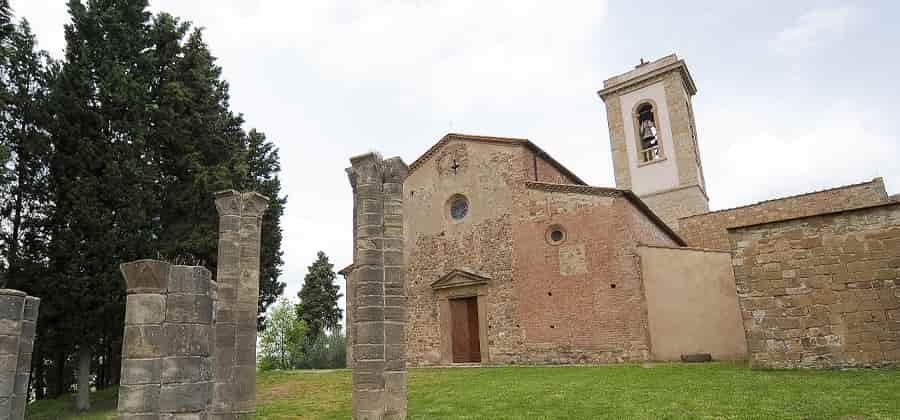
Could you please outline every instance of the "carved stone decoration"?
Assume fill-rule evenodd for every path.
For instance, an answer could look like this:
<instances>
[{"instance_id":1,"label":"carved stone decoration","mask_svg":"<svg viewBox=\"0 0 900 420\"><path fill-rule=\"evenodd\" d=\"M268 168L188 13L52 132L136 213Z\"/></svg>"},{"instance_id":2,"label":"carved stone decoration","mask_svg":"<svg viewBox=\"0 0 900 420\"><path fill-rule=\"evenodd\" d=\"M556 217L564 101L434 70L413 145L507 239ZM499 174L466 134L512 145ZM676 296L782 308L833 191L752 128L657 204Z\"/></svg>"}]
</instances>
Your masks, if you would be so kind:
<instances>
[{"instance_id":1,"label":"carved stone decoration","mask_svg":"<svg viewBox=\"0 0 900 420\"><path fill-rule=\"evenodd\" d=\"M469 167L468 151L466 143L458 142L460 143L449 144L440 151L435 158L438 175L445 176L459 175L464 173Z\"/></svg>"},{"instance_id":2,"label":"carved stone decoration","mask_svg":"<svg viewBox=\"0 0 900 420\"><path fill-rule=\"evenodd\" d=\"M353 348L353 419L406 419L406 303L405 266L403 246L403 182L409 170L399 157L383 160L375 152L351 158L352 167L347 170L354 195L354 264L351 273L353 291L348 291L353 297L352 314L347 318L352 320Z\"/></svg>"},{"instance_id":3,"label":"carved stone decoration","mask_svg":"<svg viewBox=\"0 0 900 420\"><path fill-rule=\"evenodd\" d=\"M23 420L27 398L28 383L30 375L31 359L40 299L32 297L21 291L8 289L0 289L0 419Z\"/></svg>"},{"instance_id":4,"label":"carved stone decoration","mask_svg":"<svg viewBox=\"0 0 900 420\"><path fill-rule=\"evenodd\" d=\"M268 205L268 198L256 192L242 192L229 190L216 193L215 197L219 218L218 260L217 267L218 301L216 309L215 370L215 383L212 408L213 418L238 418L252 416L255 411L256 329L259 288L260 249L262 217Z\"/></svg>"}]
</instances>

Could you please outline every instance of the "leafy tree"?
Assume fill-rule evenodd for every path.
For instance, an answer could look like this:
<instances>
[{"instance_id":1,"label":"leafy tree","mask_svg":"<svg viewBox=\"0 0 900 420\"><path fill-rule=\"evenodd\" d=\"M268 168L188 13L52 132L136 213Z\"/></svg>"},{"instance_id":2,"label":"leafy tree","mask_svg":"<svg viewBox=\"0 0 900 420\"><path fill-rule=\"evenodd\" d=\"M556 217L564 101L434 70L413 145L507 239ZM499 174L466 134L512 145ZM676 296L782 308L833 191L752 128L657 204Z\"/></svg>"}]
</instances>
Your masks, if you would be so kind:
<instances>
[{"instance_id":1,"label":"leafy tree","mask_svg":"<svg viewBox=\"0 0 900 420\"><path fill-rule=\"evenodd\" d=\"M307 331L305 322L298 318L293 305L287 299L282 299L274 306L267 323L267 328L260 335L260 353L259 358L260 368L264 370L292 368L303 356L303 341Z\"/></svg>"},{"instance_id":2,"label":"leafy tree","mask_svg":"<svg viewBox=\"0 0 900 420\"><path fill-rule=\"evenodd\" d=\"M311 339L323 335L326 329L334 331L338 328L343 312L338 306L338 299L343 296L339 292L339 286L335 284L336 275L333 270L333 266L324 252L319 251L315 262L309 268L301 290L298 294L300 302L297 306L298 316L305 321L309 329L307 336Z\"/></svg>"},{"instance_id":3,"label":"leafy tree","mask_svg":"<svg viewBox=\"0 0 900 420\"><path fill-rule=\"evenodd\" d=\"M329 334L324 334L317 337L306 337L304 344L305 351L303 359L298 363L297 368L308 369L334 369L346 367L346 338L339 326Z\"/></svg>"}]
</instances>

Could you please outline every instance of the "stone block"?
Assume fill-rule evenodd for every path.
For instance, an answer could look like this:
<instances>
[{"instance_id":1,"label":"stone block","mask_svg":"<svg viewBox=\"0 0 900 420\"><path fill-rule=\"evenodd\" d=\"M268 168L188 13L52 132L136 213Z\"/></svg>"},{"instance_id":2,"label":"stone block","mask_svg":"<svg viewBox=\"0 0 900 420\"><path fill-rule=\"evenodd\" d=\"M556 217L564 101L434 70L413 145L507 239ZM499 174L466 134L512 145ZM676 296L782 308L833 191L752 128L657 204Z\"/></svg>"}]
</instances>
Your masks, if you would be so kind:
<instances>
[{"instance_id":1,"label":"stone block","mask_svg":"<svg viewBox=\"0 0 900 420\"><path fill-rule=\"evenodd\" d=\"M246 401L251 402L255 401L256 368L255 364L250 364L246 365L239 365L235 367L235 372L234 381L236 394L235 397L235 402L239 402ZM240 406L237 407L241 410Z\"/></svg>"},{"instance_id":2,"label":"stone block","mask_svg":"<svg viewBox=\"0 0 900 420\"><path fill-rule=\"evenodd\" d=\"M126 359L122 361L121 385L129 385L159 384L161 380L161 372L162 360L158 359Z\"/></svg>"},{"instance_id":3,"label":"stone block","mask_svg":"<svg viewBox=\"0 0 900 420\"><path fill-rule=\"evenodd\" d=\"M194 323L207 324L211 323L213 315L213 303L210 295L190 294L169 294L166 300L166 305L165 318L167 322L184 323Z\"/></svg>"},{"instance_id":4,"label":"stone block","mask_svg":"<svg viewBox=\"0 0 900 420\"><path fill-rule=\"evenodd\" d=\"M354 353L357 360L384 360L385 349L383 345L370 345L356 344L354 347Z\"/></svg>"},{"instance_id":5,"label":"stone block","mask_svg":"<svg viewBox=\"0 0 900 420\"><path fill-rule=\"evenodd\" d=\"M364 278L358 274L354 273L356 277L356 288L355 292L358 299L365 296L375 296L380 297L384 296L384 283L377 281L367 281L372 279L364 279L368 280L363 282ZM383 305L383 302L379 302L380 305Z\"/></svg>"},{"instance_id":6,"label":"stone block","mask_svg":"<svg viewBox=\"0 0 900 420\"><path fill-rule=\"evenodd\" d=\"M166 297L161 294L140 293L127 295L126 300L126 306L125 321L126 325L147 324L160 324L165 320L166 310Z\"/></svg>"},{"instance_id":7,"label":"stone block","mask_svg":"<svg viewBox=\"0 0 900 420\"><path fill-rule=\"evenodd\" d=\"M364 307L356 308L354 315L354 322L378 322L384 320L384 307L373 306L375 307Z\"/></svg>"},{"instance_id":8,"label":"stone block","mask_svg":"<svg viewBox=\"0 0 900 420\"><path fill-rule=\"evenodd\" d=\"M387 321L401 322L405 322L407 318L407 310L406 306L393 306L389 307L384 307L384 320Z\"/></svg>"},{"instance_id":9,"label":"stone block","mask_svg":"<svg viewBox=\"0 0 900 420\"><path fill-rule=\"evenodd\" d=\"M191 382L201 382L209 380L211 376L207 366L208 357L189 356L185 357L167 357L161 360L162 367L161 382L164 384Z\"/></svg>"},{"instance_id":10,"label":"stone block","mask_svg":"<svg viewBox=\"0 0 900 420\"><path fill-rule=\"evenodd\" d=\"M17 368L18 354L4 354L0 353L0 372L14 372Z\"/></svg>"},{"instance_id":11,"label":"stone block","mask_svg":"<svg viewBox=\"0 0 900 420\"><path fill-rule=\"evenodd\" d=\"M10 397L14 395L15 377L15 370L11 370L13 371L0 372L0 397Z\"/></svg>"},{"instance_id":12,"label":"stone block","mask_svg":"<svg viewBox=\"0 0 900 420\"><path fill-rule=\"evenodd\" d=\"M9 331L9 333L18 335L19 322L23 319L25 300L24 295L20 295L8 293L4 294L0 292L0 320L10 322L7 326L0 325L3 330ZM9 289L1 289L4 291L9 291ZM0 332L1 335L5 332Z\"/></svg>"},{"instance_id":13,"label":"stone block","mask_svg":"<svg viewBox=\"0 0 900 420\"><path fill-rule=\"evenodd\" d=\"M173 266L169 281L168 288L168 293L186 293L204 295L208 294L213 283L211 280L211 273L205 267L191 266Z\"/></svg>"},{"instance_id":14,"label":"stone block","mask_svg":"<svg viewBox=\"0 0 900 420\"><path fill-rule=\"evenodd\" d=\"M163 327L160 325L126 325L124 330L123 345L123 359L140 359L157 358L161 357L165 354L166 346L166 337L163 332Z\"/></svg>"},{"instance_id":15,"label":"stone block","mask_svg":"<svg viewBox=\"0 0 900 420\"><path fill-rule=\"evenodd\" d=\"M21 334L22 330L22 321L18 319L0 318L0 335L6 335L17 336ZM4 302L0 301L1 306Z\"/></svg>"},{"instance_id":16,"label":"stone block","mask_svg":"<svg viewBox=\"0 0 900 420\"><path fill-rule=\"evenodd\" d=\"M154 384L152 385L120 385L118 395L118 409L120 413L153 413L158 412L159 408L160 385Z\"/></svg>"},{"instance_id":17,"label":"stone block","mask_svg":"<svg viewBox=\"0 0 900 420\"><path fill-rule=\"evenodd\" d=\"M206 356L210 354L211 345L210 340L210 331L211 327L205 325L183 324L165 324L165 338L168 348L168 355L175 356Z\"/></svg>"},{"instance_id":18,"label":"stone block","mask_svg":"<svg viewBox=\"0 0 900 420\"><path fill-rule=\"evenodd\" d=\"M371 371L355 370L352 374L352 382L354 390L376 390L383 389L385 380L384 375L382 371Z\"/></svg>"},{"instance_id":19,"label":"stone block","mask_svg":"<svg viewBox=\"0 0 900 420\"><path fill-rule=\"evenodd\" d=\"M128 293L162 293L167 290L168 282L168 275L171 264L156 260L139 260L133 262L125 263L120 265L120 269L126 282Z\"/></svg>"},{"instance_id":20,"label":"stone block","mask_svg":"<svg viewBox=\"0 0 900 420\"><path fill-rule=\"evenodd\" d=\"M237 365L254 364L256 359L256 333L255 329L251 333L241 332L236 337L236 344L235 361Z\"/></svg>"},{"instance_id":21,"label":"stone block","mask_svg":"<svg viewBox=\"0 0 900 420\"><path fill-rule=\"evenodd\" d=\"M359 344L385 344L385 325L381 322L367 322L365 323L359 322L356 323L354 343Z\"/></svg>"},{"instance_id":22,"label":"stone block","mask_svg":"<svg viewBox=\"0 0 900 420\"><path fill-rule=\"evenodd\" d=\"M159 396L160 413L175 413L198 412L205 411L210 401L209 388L209 384L205 382L198 383L189 383L167 384L162 384Z\"/></svg>"},{"instance_id":23,"label":"stone block","mask_svg":"<svg viewBox=\"0 0 900 420\"><path fill-rule=\"evenodd\" d=\"M388 322L384 323L384 330L385 344L393 344L406 343L405 325L405 321L401 321L399 322Z\"/></svg>"}]
</instances>

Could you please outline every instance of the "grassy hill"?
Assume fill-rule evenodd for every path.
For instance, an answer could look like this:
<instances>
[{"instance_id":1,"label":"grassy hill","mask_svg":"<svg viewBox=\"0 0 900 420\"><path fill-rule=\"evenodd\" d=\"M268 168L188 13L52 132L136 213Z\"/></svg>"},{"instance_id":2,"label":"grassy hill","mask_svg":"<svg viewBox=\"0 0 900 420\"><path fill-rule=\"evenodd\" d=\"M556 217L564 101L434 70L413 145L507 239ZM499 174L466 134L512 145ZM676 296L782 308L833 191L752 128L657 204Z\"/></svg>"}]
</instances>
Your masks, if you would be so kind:
<instances>
[{"instance_id":1,"label":"grassy hill","mask_svg":"<svg viewBox=\"0 0 900 420\"><path fill-rule=\"evenodd\" d=\"M742 365L714 363L693 365L671 364L589 366L411 369L409 375L409 418L414 419L567 419L632 418L887 419L900 419L900 370L867 370L789 371L751 370ZM333 371L281 371L260 373L257 379L258 418L266 419L346 419L350 417L350 370ZM115 419L115 390L105 390L94 397L97 410L79 417L71 417L72 398L38 402L30 406L27 419Z\"/></svg>"}]
</instances>

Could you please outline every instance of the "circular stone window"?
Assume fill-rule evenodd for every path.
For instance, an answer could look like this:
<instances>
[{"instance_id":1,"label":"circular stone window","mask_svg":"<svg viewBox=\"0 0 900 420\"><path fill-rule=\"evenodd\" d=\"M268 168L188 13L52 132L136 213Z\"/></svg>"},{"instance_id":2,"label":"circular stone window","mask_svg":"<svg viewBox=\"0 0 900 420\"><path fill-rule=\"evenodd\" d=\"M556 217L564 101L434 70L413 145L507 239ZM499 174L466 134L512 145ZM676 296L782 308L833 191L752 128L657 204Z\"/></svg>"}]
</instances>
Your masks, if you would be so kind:
<instances>
[{"instance_id":1,"label":"circular stone window","mask_svg":"<svg viewBox=\"0 0 900 420\"><path fill-rule=\"evenodd\" d=\"M552 225L547 231L546 236L546 240L552 245L558 245L562 243L566 240L567 236L566 231L559 225Z\"/></svg>"},{"instance_id":2,"label":"circular stone window","mask_svg":"<svg viewBox=\"0 0 900 420\"><path fill-rule=\"evenodd\" d=\"M450 198L449 205L449 209L450 215L453 220L460 220L464 218L468 213L469 209L469 205L468 201L464 196L460 195L456 195Z\"/></svg>"}]
</instances>

